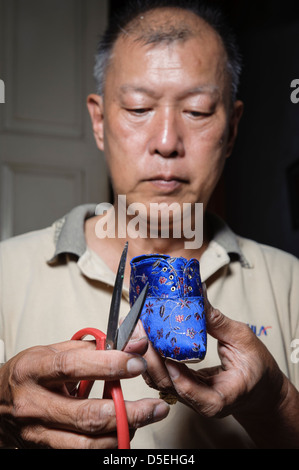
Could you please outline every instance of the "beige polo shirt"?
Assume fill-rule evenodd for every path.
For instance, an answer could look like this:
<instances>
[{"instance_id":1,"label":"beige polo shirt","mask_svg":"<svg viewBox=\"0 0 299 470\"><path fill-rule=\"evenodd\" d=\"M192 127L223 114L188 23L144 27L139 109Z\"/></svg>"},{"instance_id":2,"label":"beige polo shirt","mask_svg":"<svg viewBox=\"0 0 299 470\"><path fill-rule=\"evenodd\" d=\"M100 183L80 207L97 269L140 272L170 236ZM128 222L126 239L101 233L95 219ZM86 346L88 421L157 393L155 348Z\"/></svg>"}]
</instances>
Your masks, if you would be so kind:
<instances>
[{"instance_id":1,"label":"beige polo shirt","mask_svg":"<svg viewBox=\"0 0 299 470\"><path fill-rule=\"evenodd\" d=\"M7 360L20 351L33 345L54 343L67 340L78 330L85 327L94 327L106 331L110 302L115 276L99 256L86 247L84 232L84 220L94 214L96 205L86 205L78 207L48 228L13 238L0 244L0 299L1 305L0 328L0 340L5 355L0 361ZM284 372L299 389L299 356L292 347L292 341L299 338L299 260L291 255L237 236L219 219L210 216L210 222L213 228L214 236L200 261L202 279L207 285L210 302L228 316L248 324L273 355ZM169 416L161 422L150 425L137 431L132 443L132 448L164 449L245 448L254 446L247 434L231 416L220 420L203 418L184 405L178 403L172 406ZM158 396L157 392L147 387L142 377L122 381L123 392L126 400L137 400L141 398ZM216 341L209 336L206 359L201 363L190 366L194 368L214 366L219 363ZM125 285L120 315L124 316L129 312L128 289ZM101 384L93 391L97 397L100 392Z\"/></svg>"}]
</instances>

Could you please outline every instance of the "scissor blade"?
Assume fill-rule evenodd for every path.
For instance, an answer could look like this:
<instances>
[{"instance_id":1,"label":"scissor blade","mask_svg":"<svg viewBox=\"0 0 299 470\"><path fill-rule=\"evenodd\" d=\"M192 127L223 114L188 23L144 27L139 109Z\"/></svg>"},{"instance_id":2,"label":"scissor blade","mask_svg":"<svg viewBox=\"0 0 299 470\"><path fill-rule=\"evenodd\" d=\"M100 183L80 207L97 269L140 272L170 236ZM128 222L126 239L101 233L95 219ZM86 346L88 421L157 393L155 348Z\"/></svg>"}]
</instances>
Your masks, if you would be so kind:
<instances>
[{"instance_id":1,"label":"scissor blade","mask_svg":"<svg viewBox=\"0 0 299 470\"><path fill-rule=\"evenodd\" d=\"M143 289L141 293L133 305L130 311L119 328L118 333L116 350L123 350L128 342L134 330L140 316L146 297L148 289L148 282Z\"/></svg>"},{"instance_id":2,"label":"scissor blade","mask_svg":"<svg viewBox=\"0 0 299 470\"><path fill-rule=\"evenodd\" d=\"M122 289L125 269L126 261L128 246L128 242L126 242L124 249L122 253L115 282L111 303L108 323L106 339L106 349L115 349L116 345L116 341L118 326L119 312L122 294Z\"/></svg>"}]
</instances>

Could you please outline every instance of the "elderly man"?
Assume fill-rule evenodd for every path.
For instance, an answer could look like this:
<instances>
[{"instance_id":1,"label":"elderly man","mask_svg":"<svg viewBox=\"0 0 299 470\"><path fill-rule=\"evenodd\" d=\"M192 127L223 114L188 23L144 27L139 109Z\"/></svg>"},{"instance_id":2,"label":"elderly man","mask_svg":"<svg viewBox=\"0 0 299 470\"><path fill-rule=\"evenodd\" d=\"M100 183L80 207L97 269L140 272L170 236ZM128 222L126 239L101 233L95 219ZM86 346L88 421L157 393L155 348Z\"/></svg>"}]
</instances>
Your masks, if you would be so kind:
<instances>
[{"instance_id":1,"label":"elderly man","mask_svg":"<svg viewBox=\"0 0 299 470\"><path fill-rule=\"evenodd\" d=\"M97 225L104 215L95 215L95 206L79 207L49 228L4 242L1 247L1 337L5 344L6 362L0 370L1 394L1 438L4 445L62 448L112 448L116 446L114 406L112 400L76 399L68 393L67 384L86 378L99 379L122 378L128 418L135 448L299 447L299 394L295 387L299 385L298 365L291 361L290 343L298 334L298 295L295 290L299 279L299 262L290 255L236 236L223 222L206 214L206 207L233 147L243 106L235 98L239 69L238 56L218 14L205 9L193 9L182 2L138 2L109 30L101 44L96 69L99 87L98 94L87 97L97 147L104 151L111 177L115 199L115 213L120 210L117 196L125 194L127 207L136 201L149 209L150 203L203 204L205 217L202 246L185 249L185 237L129 237L128 259L144 253L161 253L200 259L201 271L213 308L206 298L208 350L204 363L188 365L162 359L148 342L140 324L126 351L95 351L92 343L67 341L77 329L92 325L105 330L114 278L124 241L120 236L101 238L97 237ZM128 313L129 268L127 266L122 314ZM170 407L160 399L157 390L170 393L179 401ZM258 339L248 324L268 328L269 333Z\"/></svg>"}]
</instances>

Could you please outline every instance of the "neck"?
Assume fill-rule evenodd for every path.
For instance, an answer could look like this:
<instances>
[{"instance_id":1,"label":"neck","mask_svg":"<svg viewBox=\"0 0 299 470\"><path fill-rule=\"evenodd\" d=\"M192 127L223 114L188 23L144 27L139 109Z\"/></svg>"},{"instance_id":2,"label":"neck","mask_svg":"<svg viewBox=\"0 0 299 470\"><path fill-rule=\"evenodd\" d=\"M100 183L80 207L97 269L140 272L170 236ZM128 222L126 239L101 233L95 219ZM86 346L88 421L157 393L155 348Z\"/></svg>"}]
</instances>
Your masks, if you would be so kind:
<instances>
[{"instance_id":1,"label":"neck","mask_svg":"<svg viewBox=\"0 0 299 470\"><path fill-rule=\"evenodd\" d=\"M157 253L161 254L165 254L176 257L180 257L181 256L189 259L193 257L199 259L207 247L208 243L208 239L204 239L202 244L199 248L195 248L185 249L185 241L172 238L164 239L160 238L156 239L145 238L133 238L127 237L129 244L129 253L131 257L136 256L143 254ZM117 241L121 243L120 239Z\"/></svg>"},{"instance_id":2,"label":"neck","mask_svg":"<svg viewBox=\"0 0 299 470\"><path fill-rule=\"evenodd\" d=\"M148 224L142 224L142 219L138 220L139 224L131 217L124 218L125 223L120 224L120 219L116 218L117 209L115 206L114 210L99 216L94 217L86 221L85 230L87 245L100 256L112 270L116 272L121 251L122 252L125 242L129 241L127 262L134 257L144 254L156 253L165 254L176 257L195 258L199 260L209 244L209 236L206 226L203 222L204 214L202 213L200 219L197 224L193 224L195 235L191 241L192 230L182 230L183 237L173 237L173 225L170 223L169 232L169 236L165 238L161 236L161 225L158 224L157 230L154 237L150 235L150 228ZM109 236L105 236L103 231L104 227ZM130 271L128 266L126 270L127 276ZM196 239L199 232L201 237ZM98 230L102 230L101 237ZM140 224L144 227L142 231Z\"/></svg>"}]
</instances>

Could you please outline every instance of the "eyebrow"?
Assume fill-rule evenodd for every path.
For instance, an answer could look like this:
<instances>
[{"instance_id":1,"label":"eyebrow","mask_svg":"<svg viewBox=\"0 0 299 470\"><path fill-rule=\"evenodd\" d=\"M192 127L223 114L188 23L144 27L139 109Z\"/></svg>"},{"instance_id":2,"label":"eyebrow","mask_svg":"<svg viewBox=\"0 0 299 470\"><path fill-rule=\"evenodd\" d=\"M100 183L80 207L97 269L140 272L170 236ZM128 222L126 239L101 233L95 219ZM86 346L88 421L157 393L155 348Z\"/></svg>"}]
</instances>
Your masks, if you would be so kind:
<instances>
[{"instance_id":1,"label":"eyebrow","mask_svg":"<svg viewBox=\"0 0 299 470\"><path fill-rule=\"evenodd\" d=\"M214 85L202 85L197 87L189 89L183 90L180 94L182 98L188 97L194 95L205 94L217 96L219 95L219 87ZM120 87L120 94L133 93L138 93L145 94L154 98L158 96L158 93L153 89L142 86L133 85L129 84L125 84Z\"/></svg>"},{"instance_id":2,"label":"eyebrow","mask_svg":"<svg viewBox=\"0 0 299 470\"><path fill-rule=\"evenodd\" d=\"M157 93L153 90L146 87L140 86L138 86L127 84L120 86L120 93L123 94L129 93L132 92L144 94L146 94L150 96L155 97L157 96Z\"/></svg>"},{"instance_id":3,"label":"eyebrow","mask_svg":"<svg viewBox=\"0 0 299 470\"><path fill-rule=\"evenodd\" d=\"M182 93L187 96L195 95L199 94L218 95L219 95L219 87L215 85L204 85L196 87L195 88L183 91Z\"/></svg>"}]
</instances>

